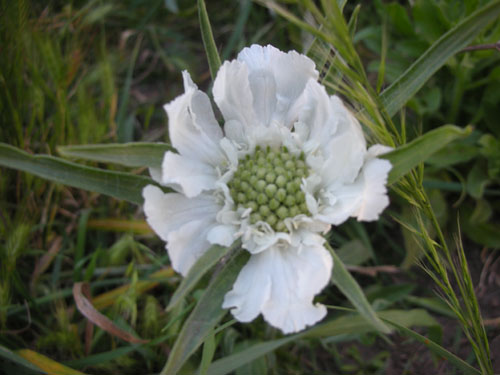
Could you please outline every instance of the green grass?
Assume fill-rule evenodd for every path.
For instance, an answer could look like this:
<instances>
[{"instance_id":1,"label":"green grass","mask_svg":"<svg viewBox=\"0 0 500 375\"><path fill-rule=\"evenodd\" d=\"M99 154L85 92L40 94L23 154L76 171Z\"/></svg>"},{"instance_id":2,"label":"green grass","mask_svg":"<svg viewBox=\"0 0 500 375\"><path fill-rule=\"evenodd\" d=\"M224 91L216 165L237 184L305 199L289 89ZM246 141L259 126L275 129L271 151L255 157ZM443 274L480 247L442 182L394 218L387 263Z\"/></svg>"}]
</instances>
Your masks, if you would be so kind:
<instances>
[{"instance_id":1,"label":"green grass","mask_svg":"<svg viewBox=\"0 0 500 375\"><path fill-rule=\"evenodd\" d=\"M494 50L461 52L466 45L494 43L500 39L499 1L416 0L410 5L405 2L221 1L206 2L206 17L199 19L196 0L56 1L0 0L0 137L0 152L0 241L0 365L9 373L38 373L33 363L47 370L54 359L69 374L71 368L88 374L194 373L216 374L223 370L241 374L301 374L305 373L384 374L399 350L393 342L402 336L418 348L431 367L434 355L445 358L451 372L456 368L469 373L493 374L487 343L496 331L483 325L481 312L491 319L487 300L477 293L482 264L480 252L495 259L494 250L500 247L499 229L500 131L498 126L500 85L500 54ZM153 142L168 142L167 119L161 106L183 92L180 70L187 69L201 89L209 90L218 64L252 43L272 44L284 50L295 49L314 58L328 91L340 93L356 112L371 140L402 148L391 154L400 174L392 176L391 207L378 222L366 224L350 221L332 231L327 238L339 257L333 283L318 299L332 307L327 321L303 333L284 337L260 318L250 324L239 324L221 311L218 300L239 269L245 255L238 255L213 279L206 264L198 264L199 274L182 279L170 269L163 243L149 232L139 205L140 187L149 180L146 167L157 167L163 146L145 157L142 152ZM88 283L96 309L112 321L116 329L150 341L143 344L130 343L97 326L91 327L77 308L71 291L75 282ZM65 147L61 146L145 142L104 147ZM360 284L359 294L347 298L341 293L354 288ZM209 260L212 265L225 251L214 250ZM407 362L409 371L421 365L417 357ZM386 325L397 331L398 335L380 335ZM96 177L84 186L80 180L89 172ZM466 338L457 346L450 344L452 335ZM396 273L372 271L389 264ZM483 280L481 286L491 293L496 287ZM24 152L53 155L31 157ZM352 312L353 305L368 321ZM409 328L427 327L418 334ZM77 171L72 165L87 160ZM72 158L71 163L52 156ZM334 3L345 4L342 12ZM56 174L66 167L69 174ZM208 36L211 24L213 44Z\"/></svg>"}]
</instances>

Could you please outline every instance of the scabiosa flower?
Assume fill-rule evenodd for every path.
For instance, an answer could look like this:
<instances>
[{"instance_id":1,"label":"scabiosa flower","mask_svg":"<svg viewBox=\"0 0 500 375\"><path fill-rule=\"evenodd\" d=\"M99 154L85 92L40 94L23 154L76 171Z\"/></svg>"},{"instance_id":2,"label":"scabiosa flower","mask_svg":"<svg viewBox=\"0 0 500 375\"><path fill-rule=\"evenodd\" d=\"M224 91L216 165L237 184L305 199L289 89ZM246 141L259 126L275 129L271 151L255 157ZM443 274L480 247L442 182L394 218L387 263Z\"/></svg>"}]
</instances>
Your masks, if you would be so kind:
<instances>
[{"instance_id":1,"label":"scabiosa flower","mask_svg":"<svg viewBox=\"0 0 500 375\"><path fill-rule=\"evenodd\" d=\"M223 308L229 308L236 319L243 322L253 321L260 313L268 323L286 333L296 332L321 320L326 314L326 307L312 300L328 284L333 264L322 235L333 225L339 225L351 217L366 221L376 220L389 202L385 185L391 164L375 157L389 149L378 144L368 149L359 123L337 96L329 96L324 87L317 82L318 73L311 59L294 51L284 53L273 47L254 45L241 51L237 59L225 62L221 67L214 82L213 97L224 119L223 131L215 118L208 96L197 88L187 72L183 72L185 93L165 106L168 115L170 140L178 153L167 152L163 160L160 183L173 188L176 193L166 193L151 184L143 190L147 221L157 234L164 240L174 269L185 275L198 258L213 244L228 246L240 237L244 249L252 254L248 262L242 269L232 289L225 296Z\"/></svg>"}]
</instances>

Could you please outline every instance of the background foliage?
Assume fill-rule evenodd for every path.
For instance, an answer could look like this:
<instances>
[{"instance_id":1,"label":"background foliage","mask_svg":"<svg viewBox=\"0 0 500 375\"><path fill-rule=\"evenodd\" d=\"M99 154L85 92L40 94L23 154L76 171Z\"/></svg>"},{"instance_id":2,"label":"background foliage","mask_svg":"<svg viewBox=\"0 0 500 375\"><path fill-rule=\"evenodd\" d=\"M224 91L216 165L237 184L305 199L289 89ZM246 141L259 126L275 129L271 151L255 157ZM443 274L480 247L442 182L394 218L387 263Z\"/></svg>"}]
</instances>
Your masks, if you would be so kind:
<instances>
[{"instance_id":1,"label":"background foliage","mask_svg":"<svg viewBox=\"0 0 500 375\"><path fill-rule=\"evenodd\" d=\"M469 45L490 45L500 40L500 21L462 24L483 7L490 7L490 16L499 2L482 0L338 1L348 22L344 31L330 2L322 0L320 9L311 1L215 1L206 3L216 47L221 59L233 58L242 47L257 43L306 52L317 62L325 85L348 100L354 109L375 108L369 114L358 113L372 139L399 146L416 139L412 159L427 163L407 165L418 168L393 187L390 207L380 221L365 225L352 220L330 232L329 244L355 277L380 321L399 332L385 338L360 316L351 314L352 305L333 284L318 299L332 307L328 321L304 333L284 337L259 319L252 324L238 325L228 317L200 313L207 319L217 318L221 324L206 329L201 350L176 348L190 342L175 339L191 334L189 322L203 301L215 297L204 290L224 293L220 286L231 283L222 271L213 279L206 268L187 287L169 267L163 245L146 226L140 206L122 201L140 202L135 191L149 181L146 167L155 167L165 147L150 152L150 159L140 158L142 144L107 149L65 148L59 146L112 143L168 141L167 119L161 106L183 92L180 71L186 68L201 89L210 89L210 69L201 36L197 2L189 0L61 1L0 0L0 141L11 146L2 146L0 181L0 368L6 373L83 373L116 374L157 373L182 367L180 373L292 374L315 373L347 374L426 373L438 371L453 373L455 367L470 373L499 371L498 362L488 366L488 338L493 358L500 348L494 337L498 334L498 257L496 251L500 246L500 126L500 54L495 48L455 52L429 80L419 77L404 109L388 114L379 108L390 108L394 101L373 105L374 98L390 98L406 69L449 33L438 52L478 30ZM9 168L27 169L34 174L66 168L75 174L51 174L53 180L74 186L91 174L103 189L92 193L41 179ZM453 263L464 277L450 280L450 288L464 291L454 305L446 291L437 287ZM428 217L421 215L414 197L421 182L442 234ZM445 258L440 240L450 247L450 259L443 259L444 269L433 268L432 241L436 241L436 256ZM90 160L76 170L71 162L45 156L32 158L32 153ZM210 253L212 265L222 256L219 248ZM439 151L430 156L431 139L438 140ZM442 65L424 60L424 72ZM478 300L485 322L474 311ZM341 59L324 43L330 39ZM446 123L474 129L442 128ZM455 242L460 226L463 241ZM242 257L231 260L235 268Z\"/></svg>"}]
</instances>

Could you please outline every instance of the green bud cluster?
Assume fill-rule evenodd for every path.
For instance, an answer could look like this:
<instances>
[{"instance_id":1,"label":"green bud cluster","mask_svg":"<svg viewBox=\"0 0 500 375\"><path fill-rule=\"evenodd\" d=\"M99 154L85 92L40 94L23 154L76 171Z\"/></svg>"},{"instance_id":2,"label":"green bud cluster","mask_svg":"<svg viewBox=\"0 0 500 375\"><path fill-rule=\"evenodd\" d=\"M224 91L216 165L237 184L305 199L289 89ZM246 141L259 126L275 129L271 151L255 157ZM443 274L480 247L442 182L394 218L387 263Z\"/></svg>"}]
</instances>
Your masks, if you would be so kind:
<instances>
[{"instance_id":1,"label":"green bud cluster","mask_svg":"<svg viewBox=\"0 0 500 375\"><path fill-rule=\"evenodd\" d=\"M308 168L304 160L304 155L296 156L292 154L284 147L278 150L274 150L269 147L263 149L257 146L254 155L248 155L243 159L239 160L238 168L228 186L235 205L239 208L251 208L250 221L253 225L259 221L267 222L275 231L282 232L287 231L284 219L302 214L309 215L305 201L305 196L300 187L302 178L308 176Z\"/></svg>"}]
</instances>

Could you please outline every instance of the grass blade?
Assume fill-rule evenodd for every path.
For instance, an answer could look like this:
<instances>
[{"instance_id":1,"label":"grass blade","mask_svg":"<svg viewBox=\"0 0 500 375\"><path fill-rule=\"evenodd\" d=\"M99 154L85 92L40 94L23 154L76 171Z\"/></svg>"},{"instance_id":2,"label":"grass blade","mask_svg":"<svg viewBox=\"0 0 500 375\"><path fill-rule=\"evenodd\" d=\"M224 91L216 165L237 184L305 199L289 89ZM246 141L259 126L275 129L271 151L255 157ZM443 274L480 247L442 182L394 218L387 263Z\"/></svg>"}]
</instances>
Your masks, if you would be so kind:
<instances>
[{"instance_id":1,"label":"grass blade","mask_svg":"<svg viewBox=\"0 0 500 375\"><path fill-rule=\"evenodd\" d=\"M472 42L477 35L492 21L498 18L500 14L500 0L492 1L463 20L443 35L394 82L387 89L382 92L381 97L383 103L389 115L392 116L398 112L406 103L425 83L432 75L448 61L448 59Z\"/></svg>"},{"instance_id":2,"label":"grass blade","mask_svg":"<svg viewBox=\"0 0 500 375\"><path fill-rule=\"evenodd\" d=\"M415 167L426 160L432 155L457 138L468 136L472 131L472 127L467 127L463 129L452 125L445 125L434 129L406 144L380 157L390 161L393 167L389 174L388 183L391 184L397 181Z\"/></svg>"},{"instance_id":3,"label":"grass blade","mask_svg":"<svg viewBox=\"0 0 500 375\"><path fill-rule=\"evenodd\" d=\"M16 353L1 345L0 346L0 356L8 361L16 364L21 366L25 369L32 371L33 373L40 374L40 373L45 374L46 372L42 370L23 357Z\"/></svg>"},{"instance_id":4,"label":"grass blade","mask_svg":"<svg viewBox=\"0 0 500 375\"><path fill-rule=\"evenodd\" d=\"M221 62L214 39L206 7L204 0L198 0L198 10L200 26L202 37L203 42L207 56L210 71L212 80L214 80L221 64Z\"/></svg>"},{"instance_id":5,"label":"grass blade","mask_svg":"<svg viewBox=\"0 0 500 375\"><path fill-rule=\"evenodd\" d=\"M174 149L171 146L165 143L133 142L135 143L115 144L100 144L90 145L60 146L56 148L61 156L65 157L81 159L107 163L112 163L130 167L160 167L165 153Z\"/></svg>"},{"instance_id":6,"label":"grass blade","mask_svg":"<svg viewBox=\"0 0 500 375\"><path fill-rule=\"evenodd\" d=\"M233 251L240 246L240 241L236 241L231 247L224 247L216 245L212 246L209 250L204 253L190 269L188 273L179 286L170 300L166 310L170 311L194 288L199 281L220 259Z\"/></svg>"},{"instance_id":7,"label":"grass blade","mask_svg":"<svg viewBox=\"0 0 500 375\"><path fill-rule=\"evenodd\" d=\"M225 375L252 361L277 349L293 341L303 338L331 337L346 334L374 332L374 327L366 319L359 315L348 315L339 317L303 332L278 339L257 344L249 348L232 355L223 358L213 362L206 372L206 375ZM416 326L438 326L438 323L424 310L417 309L408 311L402 310L390 310L379 312L378 315L382 318L390 319L405 327Z\"/></svg>"},{"instance_id":8,"label":"grass blade","mask_svg":"<svg viewBox=\"0 0 500 375\"><path fill-rule=\"evenodd\" d=\"M440 356L445 358L452 364L466 374L471 374L478 375L482 373L452 353L447 350L443 347L425 337L393 320L381 318L389 324L397 328L401 333L414 339L422 343L428 347L431 351Z\"/></svg>"},{"instance_id":9,"label":"grass blade","mask_svg":"<svg viewBox=\"0 0 500 375\"><path fill-rule=\"evenodd\" d=\"M209 285L205 292L188 318L185 322L170 354L165 366L160 374L163 375L176 375L181 368L190 356L200 346L216 324L220 321L227 312L221 308L225 294L233 285L241 269L248 260L249 253L245 251L241 251L232 257L220 272L215 277Z\"/></svg>"},{"instance_id":10,"label":"grass blade","mask_svg":"<svg viewBox=\"0 0 500 375\"><path fill-rule=\"evenodd\" d=\"M143 204L142 190L146 185L155 183L150 178L121 172L109 171L81 165L63 160L59 158L47 155L31 155L24 151L4 143L0 143L0 166L11 168L30 173L39 177L55 182L81 189L92 191L137 204Z\"/></svg>"},{"instance_id":11,"label":"grass blade","mask_svg":"<svg viewBox=\"0 0 500 375\"><path fill-rule=\"evenodd\" d=\"M68 367L61 364L43 355L31 350L27 349L23 349L16 352L19 354L19 355L31 363L35 365L45 372L52 375L86 375L81 372Z\"/></svg>"},{"instance_id":12,"label":"grass blade","mask_svg":"<svg viewBox=\"0 0 500 375\"><path fill-rule=\"evenodd\" d=\"M333 258L334 265L332 275L332 281L349 300L355 307L358 312L375 328L379 331L385 333L390 333L391 331L377 316L358 283L352 276L346 268L344 264L333 249L328 244L327 246Z\"/></svg>"}]
</instances>

